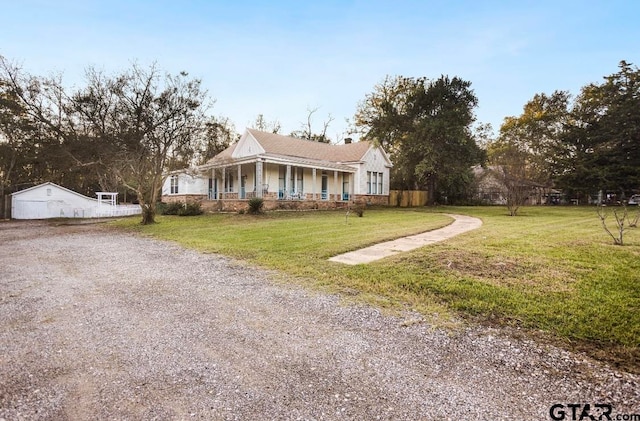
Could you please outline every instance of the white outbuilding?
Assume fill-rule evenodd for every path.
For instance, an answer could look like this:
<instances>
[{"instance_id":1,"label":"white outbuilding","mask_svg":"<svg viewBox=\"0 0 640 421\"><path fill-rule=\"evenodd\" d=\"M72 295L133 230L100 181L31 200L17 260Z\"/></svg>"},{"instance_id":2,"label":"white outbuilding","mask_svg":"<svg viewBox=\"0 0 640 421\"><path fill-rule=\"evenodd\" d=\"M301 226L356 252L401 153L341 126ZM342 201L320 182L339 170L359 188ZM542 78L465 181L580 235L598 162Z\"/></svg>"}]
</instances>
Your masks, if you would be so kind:
<instances>
[{"instance_id":1,"label":"white outbuilding","mask_svg":"<svg viewBox=\"0 0 640 421\"><path fill-rule=\"evenodd\" d=\"M59 218L86 218L133 215L142 213L139 205L116 205L117 193L97 192L97 199L90 198L51 182L47 182L12 194L12 202L11 215L13 219L36 219Z\"/></svg>"}]
</instances>

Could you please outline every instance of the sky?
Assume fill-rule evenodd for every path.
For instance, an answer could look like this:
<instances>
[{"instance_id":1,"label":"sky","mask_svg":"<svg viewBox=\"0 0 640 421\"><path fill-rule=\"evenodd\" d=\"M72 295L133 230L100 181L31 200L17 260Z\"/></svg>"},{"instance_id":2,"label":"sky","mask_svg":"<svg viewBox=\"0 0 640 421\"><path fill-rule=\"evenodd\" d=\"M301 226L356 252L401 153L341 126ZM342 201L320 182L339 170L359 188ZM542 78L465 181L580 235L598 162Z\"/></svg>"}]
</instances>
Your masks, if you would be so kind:
<instances>
[{"instance_id":1,"label":"sky","mask_svg":"<svg viewBox=\"0 0 640 421\"><path fill-rule=\"evenodd\" d=\"M359 104L386 76L425 77L435 80L443 74L469 81L480 103L476 111L477 122L490 123L496 133L505 117L521 114L523 105L536 94L565 90L576 96L584 85L601 82L603 77L617 72L621 59L640 66L640 0L569 1L518 1L448 0L438 1L270 0L266 1L146 0L0 0L0 54L32 75L62 74L66 86L83 86L85 70L91 66L113 75L131 68L134 62L146 68L155 62L159 68L172 74L184 71L201 80L213 102L209 114L229 118L240 133L262 114L267 121L279 121L283 135L299 129L306 121L309 110L317 109L312 118L313 130L320 133L324 122L333 117L327 133L335 143L348 136L347 131Z\"/></svg>"}]
</instances>

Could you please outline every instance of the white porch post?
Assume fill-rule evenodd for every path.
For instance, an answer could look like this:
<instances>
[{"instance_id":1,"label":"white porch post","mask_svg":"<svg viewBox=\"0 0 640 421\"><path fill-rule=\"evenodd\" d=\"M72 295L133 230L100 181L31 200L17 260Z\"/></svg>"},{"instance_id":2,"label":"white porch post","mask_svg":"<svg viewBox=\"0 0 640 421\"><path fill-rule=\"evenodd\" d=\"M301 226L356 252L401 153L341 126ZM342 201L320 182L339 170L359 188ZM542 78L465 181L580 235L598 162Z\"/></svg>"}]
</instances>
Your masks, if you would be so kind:
<instances>
[{"instance_id":1,"label":"white porch post","mask_svg":"<svg viewBox=\"0 0 640 421\"><path fill-rule=\"evenodd\" d=\"M312 171L312 199L315 200L316 200L316 177L317 171L316 173L316 168L313 168Z\"/></svg>"},{"instance_id":2,"label":"white porch post","mask_svg":"<svg viewBox=\"0 0 640 421\"><path fill-rule=\"evenodd\" d=\"M210 197L208 198L213 200L218 199L217 197L213 196L213 192L217 191L216 186L217 180L215 176L215 169L212 168L211 173L212 182L211 191L210 190L208 196Z\"/></svg>"},{"instance_id":3,"label":"white porch post","mask_svg":"<svg viewBox=\"0 0 640 421\"><path fill-rule=\"evenodd\" d=\"M334 189L335 199L336 201L340 199L338 184L338 171L334 171Z\"/></svg>"},{"instance_id":4,"label":"white porch post","mask_svg":"<svg viewBox=\"0 0 640 421\"><path fill-rule=\"evenodd\" d=\"M259 158L256 162L256 175L255 173L256 182L255 180L256 186L256 196L261 198L262 197L263 197L263 164L262 162Z\"/></svg>"},{"instance_id":5,"label":"white porch post","mask_svg":"<svg viewBox=\"0 0 640 421\"><path fill-rule=\"evenodd\" d=\"M297 174L299 169L298 167L294 167L292 168L293 172L293 189L297 194L298 192L298 181Z\"/></svg>"},{"instance_id":6,"label":"white porch post","mask_svg":"<svg viewBox=\"0 0 640 421\"><path fill-rule=\"evenodd\" d=\"M237 166L237 198L240 199L241 189L241 166L239 163Z\"/></svg>"},{"instance_id":7,"label":"white porch post","mask_svg":"<svg viewBox=\"0 0 640 421\"><path fill-rule=\"evenodd\" d=\"M350 179L349 186L349 196L350 200L353 200L353 198L355 190L355 173L351 173L349 177Z\"/></svg>"},{"instance_id":8,"label":"white porch post","mask_svg":"<svg viewBox=\"0 0 640 421\"><path fill-rule=\"evenodd\" d=\"M291 165L287 165L286 168L286 173L284 183L284 196L285 200L289 195L290 191L290 186L289 186L291 174Z\"/></svg>"},{"instance_id":9,"label":"white porch post","mask_svg":"<svg viewBox=\"0 0 640 421\"><path fill-rule=\"evenodd\" d=\"M222 174L220 199L225 199L226 197L226 167L223 167L221 171L222 171Z\"/></svg>"}]
</instances>

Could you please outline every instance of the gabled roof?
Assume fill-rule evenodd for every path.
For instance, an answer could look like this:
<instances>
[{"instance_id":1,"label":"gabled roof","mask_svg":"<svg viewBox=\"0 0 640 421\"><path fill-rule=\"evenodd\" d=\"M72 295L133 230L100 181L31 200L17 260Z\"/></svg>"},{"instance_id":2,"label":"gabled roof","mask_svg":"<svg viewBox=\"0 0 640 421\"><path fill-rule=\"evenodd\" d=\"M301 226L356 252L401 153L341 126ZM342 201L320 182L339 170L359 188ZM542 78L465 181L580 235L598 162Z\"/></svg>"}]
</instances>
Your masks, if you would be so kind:
<instances>
[{"instance_id":1,"label":"gabled roof","mask_svg":"<svg viewBox=\"0 0 640 421\"><path fill-rule=\"evenodd\" d=\"M266 153L284 156L288 156L342 163L349 162L359 162L372 145L368 142L364 141L348 144L334 145L295 138L293 137L264 132L252 129L247 129L247 132L253 136L264 149Z\"/></svg>"},{"instance_id":2,"label":"gabled roof","mask_svg":"<svg viewBox=\"0 0 640 421\"><path fill-rule=\"evenodd\" d=\"M248 142L254 142L258 144L260 150L252 155L284 160L288 159L295 162L316 163L324 163L337 168L341 168L343 164L361 162L366 154L372 147L371 142L363 141L348 144L334 145L295 138L251 129L247 129L245 133L238 142L232 145L212 159L207 162L204 167L210 167L232 162L237 160L236 148Z\"/></svg>"},{"instance_id":3,"label":"gabled roof","mask_svg":"<svg viewBox=\"0 0 640 421\"><path fill-rule=\"evenodd\" d=\"M85 199L94 200L97 202L97 199L85 196L79 193L51 182L46 182L35 186L12 193L12 196L16 196L27 192L41 188L47 186L53 187L67 192Z\"/></svg>"}]
</instances>

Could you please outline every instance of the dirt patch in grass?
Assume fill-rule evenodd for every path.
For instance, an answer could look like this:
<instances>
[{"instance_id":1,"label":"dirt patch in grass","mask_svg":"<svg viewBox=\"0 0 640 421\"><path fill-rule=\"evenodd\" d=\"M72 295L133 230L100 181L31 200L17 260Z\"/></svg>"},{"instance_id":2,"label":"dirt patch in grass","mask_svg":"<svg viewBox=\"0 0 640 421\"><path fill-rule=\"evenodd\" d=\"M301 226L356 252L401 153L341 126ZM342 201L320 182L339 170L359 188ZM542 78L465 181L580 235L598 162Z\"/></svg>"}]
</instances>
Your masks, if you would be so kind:
<instances>
[{"instance_id":1,"label":"dirt patch in grass","mask_svg":"<svg viewBox=\"0 0 640 421\"><path fill-rule=\"evenodd\" d=\"M434 259L438 267L445 272L453 272L460 276L472 277L477 280L493 285L504 287L527 288L534 288L541 292L570 292L575 281L568 271L559 265L554 265L534 257L525 259L521 259L500 255L492 255L460 250L445 250L434 254Z\"/></svg>"}]
</instances>

